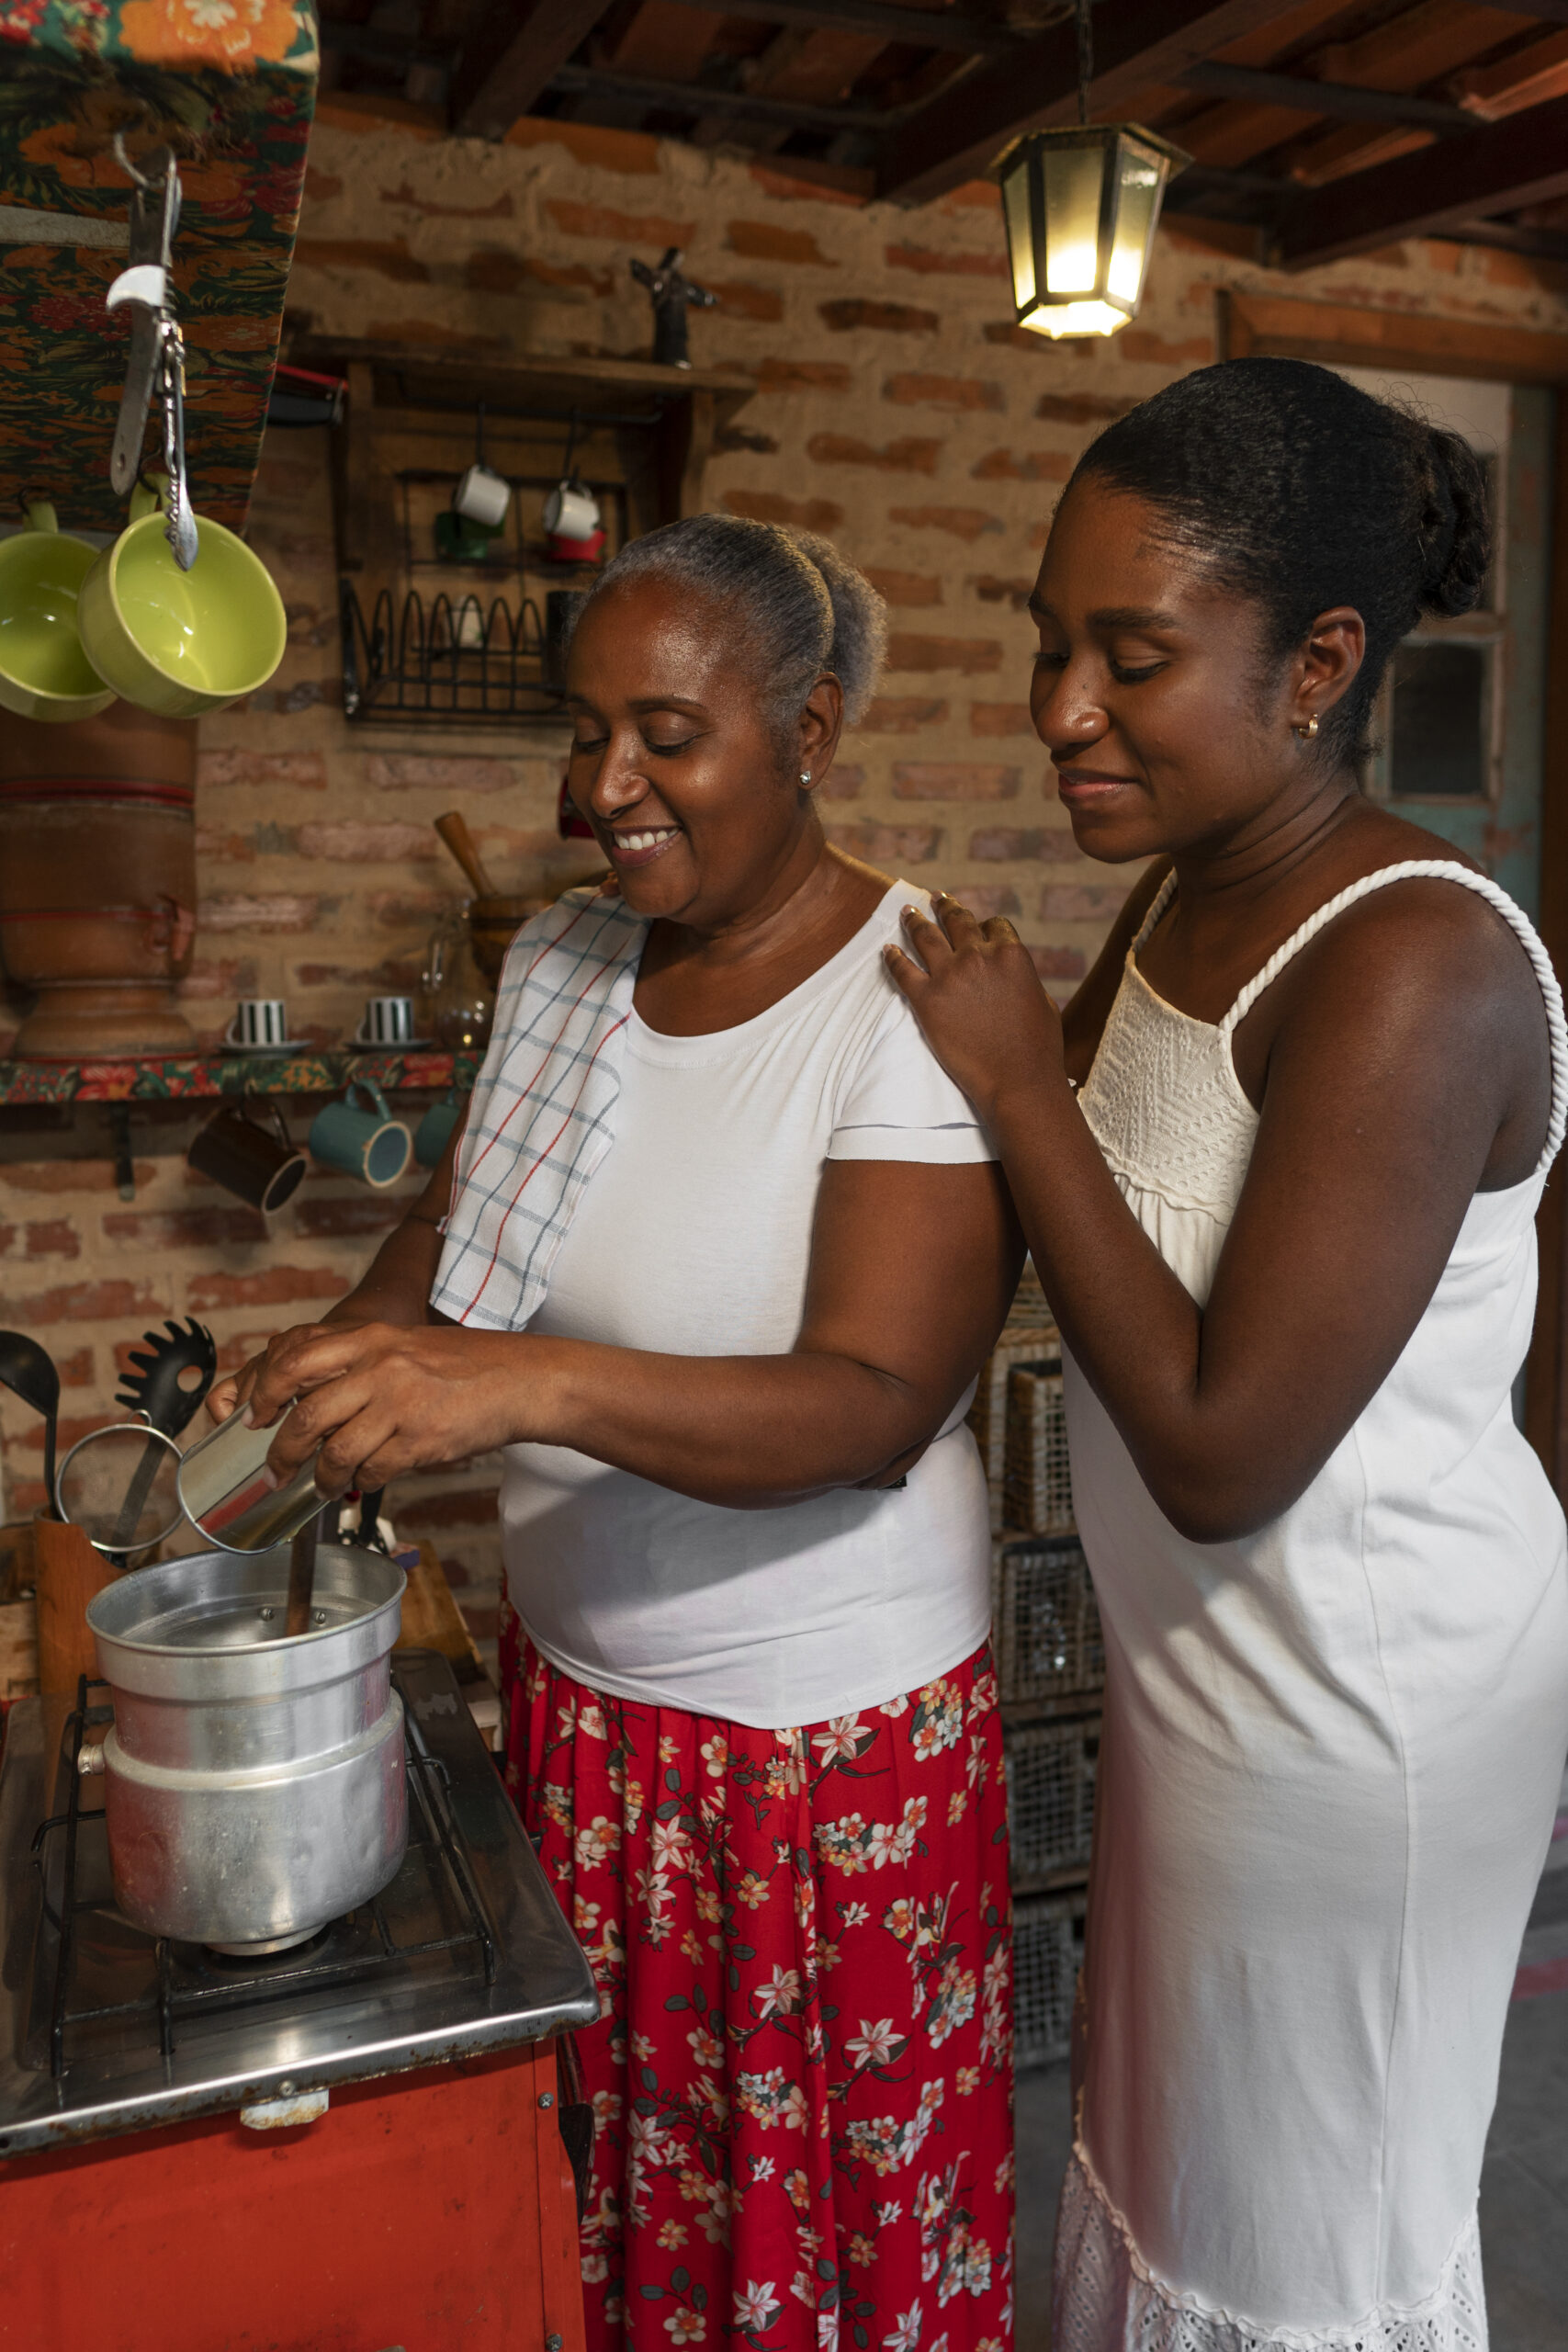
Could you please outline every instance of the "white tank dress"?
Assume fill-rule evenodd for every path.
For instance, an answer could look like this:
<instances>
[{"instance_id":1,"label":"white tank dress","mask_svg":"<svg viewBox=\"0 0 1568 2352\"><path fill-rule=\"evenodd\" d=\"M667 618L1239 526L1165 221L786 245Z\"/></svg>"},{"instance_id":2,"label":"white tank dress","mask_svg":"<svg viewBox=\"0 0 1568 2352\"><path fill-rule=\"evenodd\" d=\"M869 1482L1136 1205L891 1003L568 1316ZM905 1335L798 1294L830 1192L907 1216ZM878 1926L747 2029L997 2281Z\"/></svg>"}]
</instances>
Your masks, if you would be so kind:
<instances>
[{"instance_id":1,"label":"white tank dress","mask_svg":"<svg viewBox=\"0 0 1568 2352\"><path fill-rule=\"evenodd\" d=\"M1217 1026L1181 1014L1141 978L1134 956L1169 899L1168 884L1134 947L1080 1104L1128 1204L1167 1262L1202 1306L1245 1180L1258 1122L1232 1067L1233 1029L1292 956L1349 903L1406 877L1444 877L1483 897L1513 928L1536 969L1550 1023L1554 1091L1547 1149L1526 1182L1474 1196L1430 1304L1387 1379L1298 1502L1255 1536L1208 1545L1183 1539L1153 1501L1108 1413L1069 1362L1067 1408L1076 1508L1107 1632L1107 1695L1084 1983L1085 2059L1077 2132L1057 2224L1055 2352L1471 2352L1487 2343L1476 2218L1479 2177L1516 1958L1550 1834L1568 1738L1568 1577L1562 1510L1511 1415L1510 1390L1529 1344L1537 1284L1533 1217L1568 1108L1568 1049L1556 979L1529 922L1495 885L1459 865L1429 860L1384 868L1326 904L1278 952Z\"/></svg>"}]
</instances>

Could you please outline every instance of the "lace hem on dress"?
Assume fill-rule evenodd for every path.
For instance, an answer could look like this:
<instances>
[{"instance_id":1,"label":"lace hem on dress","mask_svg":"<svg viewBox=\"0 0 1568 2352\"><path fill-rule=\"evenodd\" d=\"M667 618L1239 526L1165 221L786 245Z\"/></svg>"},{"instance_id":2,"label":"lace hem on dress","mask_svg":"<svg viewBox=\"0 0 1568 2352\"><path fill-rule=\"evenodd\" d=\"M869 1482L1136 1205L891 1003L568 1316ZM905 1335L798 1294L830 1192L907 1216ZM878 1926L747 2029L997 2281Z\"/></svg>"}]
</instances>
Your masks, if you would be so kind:
<instances>
[{"instance_id":1,"label":"lace hem on dress","mask_svg":"<svg viewBox=\"0 0 1568 2352\"><path fill-rule=\"evenodd\" d=\"M1473 2211L1461 2232L1432 2294L1414 2306L1380 2305L1354 2325L1320 2330L1269 2329L1228 2312L1211 2308L1156 2279L1141 2258L1126 2222L1106 2197L1079 2143L1070 2157L1058 2214L1052 2337L1053 2352L1487 2352L1488 2340L1477 2221Z\"/></svg>"}]
</instances>

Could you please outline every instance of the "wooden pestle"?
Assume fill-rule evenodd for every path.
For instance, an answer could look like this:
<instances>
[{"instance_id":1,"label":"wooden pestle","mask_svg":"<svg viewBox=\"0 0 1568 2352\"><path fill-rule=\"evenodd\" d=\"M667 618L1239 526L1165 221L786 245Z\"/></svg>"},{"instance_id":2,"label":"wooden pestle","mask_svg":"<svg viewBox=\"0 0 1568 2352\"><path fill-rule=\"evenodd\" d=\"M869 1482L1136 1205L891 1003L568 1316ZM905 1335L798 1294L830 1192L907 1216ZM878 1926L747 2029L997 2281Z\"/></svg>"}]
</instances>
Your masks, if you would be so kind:
<instances>
[{"instance_id":1,"label":"wooden pestle","mask_svg":"<svg viewBox=\"0 0 1568 2352\"><path fill-rule=\"evenodd\" d=\"M500 896L488 874L462 813L452 810L434 820L435 829L479 898L491 898Z\"/></svg>"}]
</instances>

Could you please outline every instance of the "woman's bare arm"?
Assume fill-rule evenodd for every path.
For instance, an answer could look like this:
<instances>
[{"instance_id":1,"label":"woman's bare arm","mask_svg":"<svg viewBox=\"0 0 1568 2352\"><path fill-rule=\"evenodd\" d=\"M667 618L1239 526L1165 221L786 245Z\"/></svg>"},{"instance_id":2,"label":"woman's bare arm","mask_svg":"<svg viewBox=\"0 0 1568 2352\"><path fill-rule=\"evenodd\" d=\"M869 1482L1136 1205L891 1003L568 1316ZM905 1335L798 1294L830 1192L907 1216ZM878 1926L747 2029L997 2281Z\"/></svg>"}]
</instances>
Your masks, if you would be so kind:
<instances>
[{"instance_id":1,"label":"woman's bare arm","mask_svg":"<svg viewBox=\"0 0 1568 2352\"><path fill-rule=\"evenodd\" d=\"M1005 1183L997 1167L858 1161L829 1164L819 1192L803 1325L793 1351L776 1356L702 1358L620 1349L560 1339L428 1326L405 1314L420 1239L400 1231L383 1291L399 1317L351 1321L342 1314L282 1335L269 1345L250 1390L251 1410L264 1423L289 1407L270 1459L285 1473L324 1443L318 1478L324 1492L382 1485L399 1475L523 1440L563 1445L697 1498L743 1509L773 1506L833 1488L887 1483L937 1434L995 1340L1015 1287L1022 1250ZM375 1295L376 1268L344 1308Z\"/></svg>"},{"instance_id":2,"label":"woman's bare arm","mask_svg":"<svg viewBox=\"0 0 1568 2352\"><path fill-rule=\"evenodd\" d=\"M1066 1341L1120 1430L1152 1495L1179 1531L1199 1541L1225 1541L1264 1525L1300 1496L1392 1369L1429 1301L1495 1148L1513 1128L1517 1166L1527 1173L1545 1126L1544 1024L1537 985L1516 943L1485 908L1435 882L1351 910L1275 984L1289 995L1270 1051L1260 1124L1244 1191L1201 1311L1159 1255L1125 1203L1069 1088L1058 1023L1009 925L977 926L963 910L944 907L945 933L918 920L909 926L926 967L905 959L891 966L939 1057L977 1106L1002 1156L1027 1239Z\"/></svg>"}]
</instances>

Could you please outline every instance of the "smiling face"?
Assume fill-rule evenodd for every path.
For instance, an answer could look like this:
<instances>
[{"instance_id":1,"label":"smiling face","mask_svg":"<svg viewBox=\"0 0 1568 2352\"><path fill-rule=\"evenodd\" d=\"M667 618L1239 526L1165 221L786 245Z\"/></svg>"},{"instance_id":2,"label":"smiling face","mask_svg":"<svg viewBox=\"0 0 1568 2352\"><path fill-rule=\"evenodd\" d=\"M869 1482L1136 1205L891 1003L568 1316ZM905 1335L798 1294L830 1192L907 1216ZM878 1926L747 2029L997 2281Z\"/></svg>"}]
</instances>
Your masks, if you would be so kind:
<instances>
[{"instance_id":1,"label":"smiling face","mask_svg":"<svg viewBox=\"0 0 1568 2352\"><path fill-rule=\"evenodd\" d=\"M620 879L622 896L637 911L708 931L736 921L764 901L796 864L820 854L821 837L810 795L798 785L799 768L814 763L820 776L832 752L808 706L799 757L780 742L755 675L746 665L737 627L725 608L655 575L606 589L586 610L571 642L566 699L574 724L568 788Z\"/></svg>"},{"instance_id":2,"label":"smiling face","mask_svg":"<svg viewBox=\"0 0 1568 2352\"><path fill-rule=\"evenodd\" d=\"M1033 722L1057 769L1058 790L1081 848L1111 863L1187 851L1261 831L1329 788L1338 797L1344 789L1292 730L1333 707L1359 664L1361 640L1359 617L1343 608L1320 616L1301 651L1270 660L1258 606L1215 585L1197 560L1162 540L1155 509L1089 474L1075 484L1057 511L1031 605L1041 636L1030 701Z\"/></svg>"}]
</instances>

